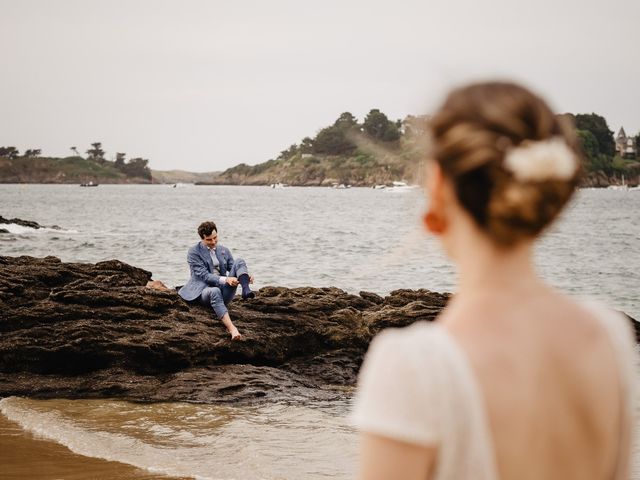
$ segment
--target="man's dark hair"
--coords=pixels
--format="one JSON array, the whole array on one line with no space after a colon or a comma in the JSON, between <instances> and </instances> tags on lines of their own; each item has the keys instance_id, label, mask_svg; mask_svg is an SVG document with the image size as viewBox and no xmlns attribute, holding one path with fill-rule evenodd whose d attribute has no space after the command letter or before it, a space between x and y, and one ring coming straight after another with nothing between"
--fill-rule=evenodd
<instances>
[{"instance_id":1,"label":"man's dark hair","mask_svg":"<svg viewBox=\"0 0 640 480\"><path fill-rule=\"evenodd\" d=\"M206 221L202 223L198 227L197 231L201 239L212 234L213 230L217 232L217 228L215 223L211 221Z\"/></svg>"}]
</instances>

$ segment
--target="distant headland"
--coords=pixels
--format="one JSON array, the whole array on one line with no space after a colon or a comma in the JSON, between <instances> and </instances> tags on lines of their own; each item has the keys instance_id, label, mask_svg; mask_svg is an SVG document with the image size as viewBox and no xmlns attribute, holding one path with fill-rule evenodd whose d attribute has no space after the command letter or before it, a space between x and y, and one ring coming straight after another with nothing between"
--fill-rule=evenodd
<instances>
[{"instance_id":1,"label":"distant headland","mask_svg":"<svg viewBox=\"0 0 640 480\"><path fill-rule=\"evenodd\" d=\"M56 183L79 184L88 182L117 184L126 183L194 183L204 185L261 185L284 184L296 186L328 186L340 184L359 186L390 185L399 180L415 183L420 182L422 165L425 155L425 134L428 116L408 116L402 120L391 120L379 109L371 109L362 122L349 112L342 113L333 124L322 129L313 137L306 137L282 151L278 157L256 165L239 164L222 172L197 173L179 170L157 171L149 169L148 159L138 157L126 159L126 153L118 152L108 160L100 142L94 142L83 157L75 146L70 147L72 155L64 158L42 156L40 149L28 149L21 153L14 147L0 147L0 183ZM640 182L640 135L628 136L622 127L615 137L605 118L594 113L573 115L569 113L563 115L575 125L585 153L583 187L604 187L623 184L636 187Z\"/></svg>"}]
</instances>

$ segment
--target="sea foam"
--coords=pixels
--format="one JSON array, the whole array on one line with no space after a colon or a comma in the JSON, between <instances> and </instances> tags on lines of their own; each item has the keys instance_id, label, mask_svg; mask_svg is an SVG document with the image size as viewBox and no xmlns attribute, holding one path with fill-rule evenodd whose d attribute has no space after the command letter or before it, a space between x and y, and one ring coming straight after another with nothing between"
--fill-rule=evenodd
<instances>
[{"instance_id":1,"label":"sea foam","mask_svg":"<svg viewBox=\"0 0 640 480\"><path fill-rule=\"evenodd\" d=\"M155 447L139 440L125 435L101 431L92 431L76 425L73 421L54 411L43 411L32 408L28 405L29 400L16 397L0 398L0 412L10 420L18 424L24 429L38 438L55 442L64 446L78 455L123 463L154 473L180 477L189 477L201 480L216 480L217 477L204 476L198 472L193 472L193 461L182 461L165 448Z\"/></svg>"},{"instance_id":2,"label":"sea foam","mask_svg":"<svg viewBox=\"0 0 640 480\"><path fill-rule=\"evenodd\" d=\"M44 227L37 229L16 224L12 223L6 224L0 224L0 229L5 229L10 233L19 235L42 234L47 234L51 233L62 234L75 234L80 233L76 230L69 230L59 229Z\"/></svg>"}]
</instances>

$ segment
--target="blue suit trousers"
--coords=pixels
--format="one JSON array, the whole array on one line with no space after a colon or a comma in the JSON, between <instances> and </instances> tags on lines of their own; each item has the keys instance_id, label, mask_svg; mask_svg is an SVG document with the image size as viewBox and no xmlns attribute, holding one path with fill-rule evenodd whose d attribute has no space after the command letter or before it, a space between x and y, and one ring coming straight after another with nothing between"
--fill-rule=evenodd
<instances>
[{"instance_id":1,"label":"blue suit trousers","mask_svg":"<svg viewBox=\"0 0 640 480\"><path fill-rule=\"evenodd\" d=\"M212 307L217 317L220 319L228 312L227 306L233 299L236 293L237 287L225 284L220 287L208 287L204 288L200 296L200 301L203 305ZM236 277L236 278L244 274L248 274L248 270L245 261L240 258L236 258L232 268L227 276Z\"/></svg>"}]
</instances>

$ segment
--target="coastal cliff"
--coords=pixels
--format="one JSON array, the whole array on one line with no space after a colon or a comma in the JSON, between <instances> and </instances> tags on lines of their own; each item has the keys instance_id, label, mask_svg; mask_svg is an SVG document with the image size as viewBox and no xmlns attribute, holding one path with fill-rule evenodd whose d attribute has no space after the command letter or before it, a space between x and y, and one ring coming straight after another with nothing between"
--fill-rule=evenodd
<instances>
[{"instance_id":1,"label":"coastal cliff","mask_svg":"<svg viewBox=\"0 0 640 480\"><path fill-rule=\"evenodd\" d=\"M236 300L230 306L230 313L244 337L239 341L231 341L222 323L214 320L209 309L184 302L173 289L164 291L146 287L152 273L114 260L94 264L64 263L54 257L38 258L24 257L0 257L0 396L18 395L39 398L97 398L114 397L137 401L250 402L261 400L332 399L344 397L355 383L358 370L371 338L383 328L433 320L446 303L448 295L422 290L398 290L384 298L372 293L349 294L337 288L299 288L263 287L255 299L247 301Z\"/></svg>"}]
</instances>

